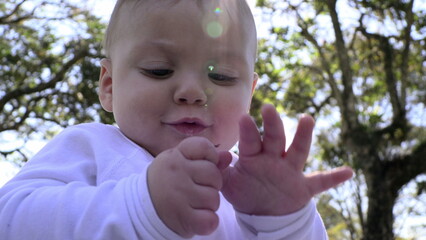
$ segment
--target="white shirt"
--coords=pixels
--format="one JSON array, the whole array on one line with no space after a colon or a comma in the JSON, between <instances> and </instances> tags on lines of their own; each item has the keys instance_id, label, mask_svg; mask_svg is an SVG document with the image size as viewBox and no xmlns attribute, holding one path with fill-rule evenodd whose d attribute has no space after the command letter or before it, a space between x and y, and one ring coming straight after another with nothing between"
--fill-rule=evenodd
<instances>
[{"instance_id":1,"label":"white shirt","mask_svg":"<svg viewBox=\"0 0 426 240\"><path fill-rule=\"evenodd\" d=\"M167 227L157 215L149 194L146 178L148 166L154 159L149 153L128 139L115 126L91 123L78 125L65 130L50 142L24 166L18 174L0 190L0 239L7 240L37 239L44 240L56 239L60 240L73 239L103 240L134 239L182 239ZM220 220L217 230L208 236L196 236L191 239L262 239L313 240L328 239L321 219L312 200L307 206L295 213L283 216L253 216L236 212L230 203L221 196L220 206L217 212Z\"/></svg>"}]
</instances>

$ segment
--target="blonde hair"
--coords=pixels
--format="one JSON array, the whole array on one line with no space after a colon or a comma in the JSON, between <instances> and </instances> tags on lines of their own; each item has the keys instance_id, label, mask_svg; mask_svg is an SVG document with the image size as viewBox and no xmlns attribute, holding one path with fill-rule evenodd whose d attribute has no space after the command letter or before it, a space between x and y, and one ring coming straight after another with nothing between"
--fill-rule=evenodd
<instances>
[{"instance_id":1,"label":"blonde hair","mask_svg":"<svg viewBox=\"0 0 426 240\"><path fill-rule=\"evenodd\" d=\"M223 21L230 21L239 23L248 21L249 26L253 31L254 33L252 37L254 42L255 55L257 51L256 29L253 16L246 0L191 0L195 1L199 8L205 13L209 13L212 7L213 6L227 13L221 17ZM143 4L151 2L151 7L160 3L164 4L165 2L170 5L174 5L183 0L168 0L170 1L162 0L117 0L117 2L112 13L105 35L103 43L103 50L107 58L111 58L111 49L113 45L121 35L118 28L120 15L122 13L123 5L131 9L135 9L139 4Z\"/></svg>"}]
</instances>

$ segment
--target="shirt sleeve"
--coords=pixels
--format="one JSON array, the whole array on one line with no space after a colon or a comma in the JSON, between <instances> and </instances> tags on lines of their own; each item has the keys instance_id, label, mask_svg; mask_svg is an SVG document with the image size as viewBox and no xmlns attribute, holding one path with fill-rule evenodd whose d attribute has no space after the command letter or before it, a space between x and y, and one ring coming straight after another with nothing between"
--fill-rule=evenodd
<instances>
[{"instance_id":1,"label":"shirt sleeve","mask_svg":"<svg viewBox=\"0 0 426 240\"><path fill-rule=\"evenodd\" d=\"M144 229L140 236L149 236L153 239L158 240L181 240L185 239L181 237L168 228L161 220L157 214L154 206L151 199L146 178L146 170L143 177L140 180L139 184L141 191L141 195L140 193L141 199L137 202L141 202L140 207L141 205L140 213L139 211L138 216L142 219L139 221L141 225L138 229Z\"/></svg>"},{"instance_id":2,"label":"shirt sleeve","mask_svg":"<svg viewBox=\"0 0 426 240\"><path fill-rule=\"evenodd\" d=\"M59 239L64 240L71 239L90 240L103 239L125 240L140 239L180 239L163 224L156 214L151 202L146 183L147 164L126 177L104 181L98 184L98 166L93 159L109 155L110 159L121 155L113 156L108 152L108 146L98 137L97 141L92 141L85 131L67 131L53 140L29 162L24 167L18 175L0 189L0 239L16 240L29 239ZM102 151L98 151L101 156L97 156L92 144L100 144Z\"/></svg>"},{"instance_id":3,"label":"shirt sleeve","mask_svg":"<svg viewBox=\"0 0 426 240\"><path fill-rule=\"evenodd\" d=\"M321 218L316 209L315 203L313 200L300 210L292 214L281 216L261 216L249 215L236 212L237 219L242 229L244 234L247 239L278 240L326 240L328 239L326 231Z\"/></svg>"}]
</instances>

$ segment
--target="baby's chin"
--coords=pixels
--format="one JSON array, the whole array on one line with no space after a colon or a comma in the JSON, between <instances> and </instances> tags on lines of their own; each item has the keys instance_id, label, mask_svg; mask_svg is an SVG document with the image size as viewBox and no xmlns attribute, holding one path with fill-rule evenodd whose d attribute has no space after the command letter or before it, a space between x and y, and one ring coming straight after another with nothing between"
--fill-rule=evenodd
<instances>
[{"instance_id":1,"label":"baby's chin","mask_svg":"<svg viewBox=\"0 0 426 240\"><path fill-rule=\"evenodd\" d=\"M218 143L215 143L215 147L216 147L218 151L229 151L233 149L235 146L236 148L237 141L228 141L230 142L222 141L218 141Z\"/></svg>"}]
</instances>

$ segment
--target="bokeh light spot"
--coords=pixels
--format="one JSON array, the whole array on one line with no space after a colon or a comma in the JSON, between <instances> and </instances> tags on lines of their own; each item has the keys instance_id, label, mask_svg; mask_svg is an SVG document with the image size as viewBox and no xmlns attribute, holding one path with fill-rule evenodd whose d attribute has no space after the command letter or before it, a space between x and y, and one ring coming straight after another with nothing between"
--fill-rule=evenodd
<instances>
[{"instance_id":1,"label":"bokeh light spot","mask_svg":"<svg viewBox=\"0 0 426 240\"><path fill-rule=\"evenodd\" d=\"M222 35L224 30L222 24L216 21L212 21L207 24L206 31L209 36L213 38L217 38L221 36Z\"/></svg>"},{"instance_id":2,"label":"bokeh light spot","mask_svg":"<svg viewBox=\"0 0 426 240\"><path fill-rule=\"evenodd\" d=\"M213 11L217 14L218 14L222 13L222 9L218 7Z\"/></svg>"}]
</instances>

